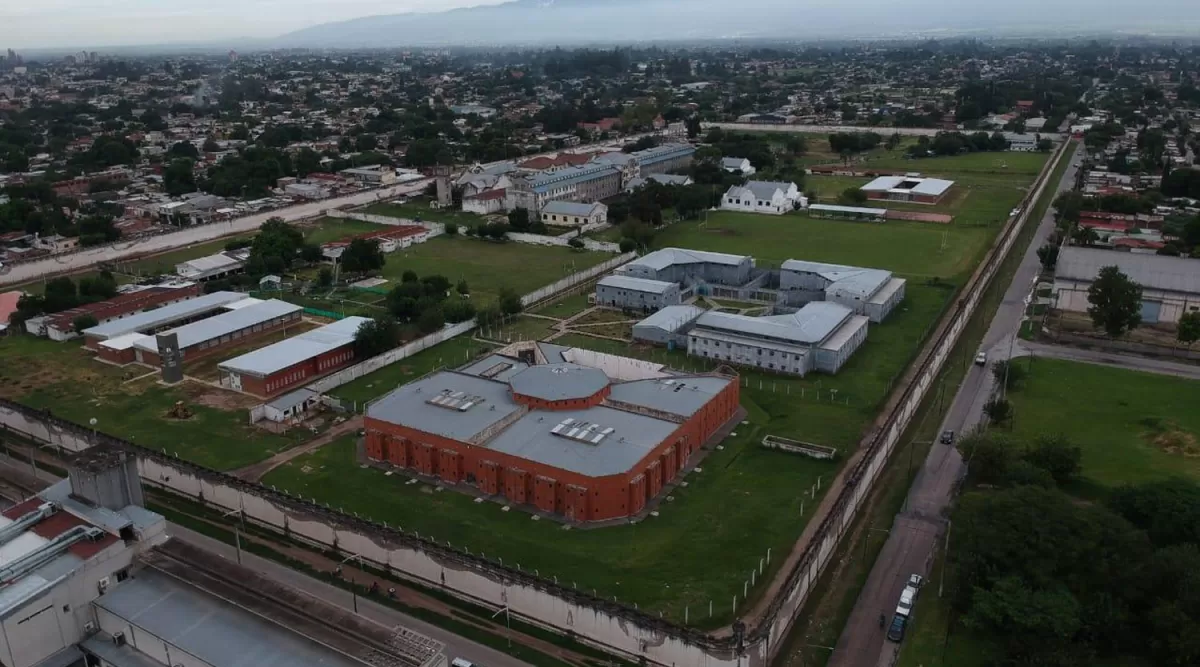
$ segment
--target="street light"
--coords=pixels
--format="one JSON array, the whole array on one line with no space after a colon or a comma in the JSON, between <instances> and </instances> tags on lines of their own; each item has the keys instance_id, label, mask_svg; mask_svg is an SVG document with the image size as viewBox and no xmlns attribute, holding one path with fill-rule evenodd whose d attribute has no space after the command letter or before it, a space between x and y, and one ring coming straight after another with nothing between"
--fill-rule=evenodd
<instances>
[{"instance_id":1,"label":"street light","mask_svg":"<svg viewBox=\"0 0 1200 667\"><path fill-rule=\"evenodd\" d=\"M505 606L493 614L491 617L493 619L502 612L505 614L507 631L506 636L508 644L508 648L512 648L511 633L511 623L510 608L506 600Z\"/></svg>"},{"instance_id":2,"label":"street light","mask_svg":"<svg viewBox=\"0 0 1200 667\"><path fill-rule=\"evenodd\" d=\"M350 561L357 561L360 569L360 576L364 574L363 569L363 564L360 556L356 554L353 554L342 560L338 567L339 577L341 573L341 565L343 565ZM350 590L352 594L353 613L358 613L357 593L355 582L350 581Z\"/></svg>"},{"instance_id":3,"label":"street light","mask_svg":"<svg viewBox=\"0 0 1200 667\"><path fill-rule=\"evenodd\" d=\"M89 424L92 429L92 441L93 447L96 443L97 431L97 426L98 422L97 418L94 417L89 420Z\"/></svg>"},{"instance_id":4,"label":"street light","mask_svg":"<svg viewBox=\"0 0 1200 667\"><path fill-rule=\"evenodd\" d=\"M233 524L235 536L236 560L239 565L242 564L242 553L240 541L240 525L243 520L242 509L238 509L232 510L223 514L221 518L227 518L235 514L239 514L239 521Z\"/></svg>"}]
</instances>

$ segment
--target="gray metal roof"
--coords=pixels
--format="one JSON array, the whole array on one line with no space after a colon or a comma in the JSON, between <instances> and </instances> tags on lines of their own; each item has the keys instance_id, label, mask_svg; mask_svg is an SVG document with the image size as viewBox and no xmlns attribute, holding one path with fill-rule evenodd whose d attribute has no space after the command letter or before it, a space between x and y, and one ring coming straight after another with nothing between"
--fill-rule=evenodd
<instances>
[{"instance_id":1,"label":"gray metal roof","mask_svg":"<svg viewBox=\"0 0 1200 667\"><path fill-rule=\"evenodd\" d=\"M247 298L246 294L222 291L208 294L102 324L84 331L84 335L107 339L130 333L157 329L183 319L187 319Z\"/></svg>"},{"instance_id":2,"label":"gray metal roof","mask_svg":"<svg viewBox=\"0 0 1200 667\"><path fill-rule=\"evenodd\" d=\"M549 363L553 363L565 361L565 353L573 348L572 347L557 345L552 343L538 342L537 346Z\"/></svg>"},{"instance_id":3,"label":"gray metal roof","mask_svg":"<svg viewBox=\"0 0 1200 667\"><path fill-rule=\"evenodd\" d=\"M751 260L748 256L736 255L723 253L675 248L665 248L650 253L631 262L628 266L645 266L658 271L677 264L701 264L706 263L736 266Z\"/></svg>"},{"instance_id":4,"label":"gray metal roof","mask_svg":"<svg viewBox=\"0 0 1200 667\"><path fill-rule=\"evenodd\" d=\"M1191 294L1200 294L1200 259L1142 254L1073 246L1062 248L1056 267L1056 276L1060 278L1090 282L1097 278L1101 269L1108 266L1117 266L1119 270L1146 289L1159 290Z\"/></svg>"},{"instance_id":5,"label":"gray metal roof","mask_svg":"<svg viewBox=\"0 0 1200 667\"><path fill-rule=\"evenodd\" d=\"M289 303L272 299L227 312L170 330L177 335L179 348L183 349L242 330L275 318L302 311L302 307ZM147 338L134 343L134 347L154 352L158 351L157 338Z\"/></svg>"},{"instance_id":6,"label":"gray metal roof","mask_svg":"<svg viewBox=\"0 0 1200 667\"><path fill-rule=\"evenodd\" d=\"M616 289L623 289L640 292L662 294L676 287L676 283L667 282L620 275L609 275L599 281L596 285Z\"/></svg>"},{"instance_id":7,"label":"gray metal roof","mask_svg":"<svg viewBox=\"0 0 1200 667\"><path fill-rule=\"evenodd\" d=\"M609 385L609 379L602 370L571 363L552 363L529 368L513 376L509 382L514 393L549 401L557 401L591 397Z\"/></svg>"},{"instance_id":8,"label":"gray metal roof","mask_svg":"<svg viewBox=\"0 0 1200 667\"><path fill-rule=\"evenodd\" d=\"M634 326L660 328L667 331L674 332L678 331L695 320L706 312L703 308L690 305L675 305L663 308L639 322Z\"/></svg>"},{"instance_id":9,"label":"gray metal roof","mask_svg":"<svg viewBox=\"0 0 1200 667\"><path fill-rule=\"evenodd\" d=\"M712 376L681 376L669 378L652 379L620 383L613 386L610 396L612 400L642 406L685 417L693 415L729 385L732 380L728 378Z\"/></svg>"},{"instance_id":10,"label":"gray metal roof","mask_svg":"<svg viewBox=\"0 0 1200 667\"><path fill-rule=\"evenodd\" d=\"M723 157L721 161L722 167L726 169L741 169L744 162L748 162L747 158L735 157Z\"/></svg>"},{"instance_id":11,"label":"gray metal roof","mask_svg":"<svg viewBox=\"0 0 1200 667\"><path fill-rule=\"evenodd\" d=\"M840 213L847 213L877 216L886 216L887 210L882 208L860 207L818 204L813 204L808 207L809 211Z\"/></svg>"},{"instance_id":12,"label":"gray metal roof","mask_svg":"<svg viewBox=\"0 0 1200 667\"><path fill-rule=\"evenodd\" d=\"M586 217L592 215L597 207L602 207L604 204L597 203L587 204L563 201L552 201L543 206L542 213Z\"/></svg>"},{"instance_id":13,"label":"gray metal roof","mask_svg":"<svg viewBox=\"0 0 1200 667\"><path fill-rule=\"evenodd\" d=\"M144 569L135 577L115 587L94 602L99 607L127 620L135 626L215 667L353 667L358 663L285 628L153 570Z\"/></svg>"},{"instance_id":14,"label":"gray metal roof","mask_svg":"<svg viewBox=\"0 0 1200 667\"><path fill-rule=\"evenodd\" d=\"M771 200L777 192L786 195L795 184L791 183L759 181L749 181L743 186L732 186L726 194L726 196L743 196L742 193L748 192L754 195L754 199L765 200Z\"/></svg>"},{"instance_id":15,"label":"gray metal roof","mask_svg":"<svg viewBox=\"0 0 1200 667\"><path fill-rule=\"evenodd\" d=\"M611 176L619 176L620 172L617 168L608 165L594 164L589 164L584 166L574 167L567 167L560 170L539 175L531 181L531 189L536 192L546 192L557 187L564 187Z\"/></svg>"},{"instance_id":16,"label":"gray metal roof","mask_svg":"<svg viewBox=\"0 0 1200 667\"><path fill-rule=\"evenodd\" d=\"M817 274L830 283L826 288L827 294L839 294L862 300L866 300L890 282L892 276L891 272L880 269L874 269L796 260L787 260L782 265L783 270L792 272Z\"/></svg>"},{"instance_id":17,"label":"gray metal roof","mask_svg":"<svg viewBox=\"0 0 1200 667\"><path fill-rule=\"evenodd\" d=\"M692 155L696 152L696 148L688 144L665 144L660 146L639 151L636 151L630 154L643 166L655 164L664 161Z\"/></svg>"},{"instance_id":18,"label":"gray metal roof","mask_svg":"<svg viewBox=\"0 0 1200 667\"><path fill-rule=\"evenodd\" d=\"M301 388L294 391L282 395L267 403L265 405L281 412L285 412L304 403L309 400L319 396L319 393L307 388Z\"/></svg>"},{"instance_id":19,"label":"gray metal roof","mask_svg":"<svg viewBox=\"0 0 1200 667\"><path fill-rule=\"evenodd\" d=\"M549 411L532 412L522 417L487 444L489 449L554 467L593 477L621 474L629 470L680 427L676 423L626 411L603 407L593 407L581 410ZM597 424L601 429L615 429L596 444L590 444L555 435L551 430L567 418L579 423Z\"/></svg>"},{"instance_id":20,"label":"gray metal roof","mask_svg":"<svg viewBox=\"0 0 1200 667\"><path fill-rule=\"evenodd\" d=\"M369 406L367 416L378 420L404 425L422 432L467 442L488 428L524 408L512 401L508 384L455 372L441 372L403 386ZM441 407L427 402L446 393L462 392L463 397L478 398L468 410L461 411L451 407Z\"/></svg>"},{"instance_id":21,"label":"gray metal roof","mask_svg":"<svg viewBox=\"0 0 1200 667\"><path fill-rule=\"evenodd\" d=\"M353 343L358 329L371 319L362 317L348 317L342 320L256 350L219 364L220 369L264 377L343 346Z\"/></svg>"},{"instance_id":22,"label":"gray metal roof","mask_svg":"<svg viewBox=\"0 0 1200 667\"><path fill-rule=\"evenodd\" d=\"M696 322L697 329L710 329L747 336L766 338L808 345L819 344L835 332L847 318L853 315L853 311L843 306L828 302L814 302L808 304L795 313L790 314L764 317L755 317L710 311L701 316Z\"/></svg>"},{"instance_id":23,"label":"gray metal roof","mask_svg":"<svg viewBox=\"0 0 1200 667\"><path fill-rule=\"evenodd\" d=\"M953 181L935 178L896 176L881 176L862 186L862 190L870 192L880 192L896 190L900 184L906 182L916 182L915 187L903 189L903 191L919 194L938 196L945 193L948 189L954 185Z\"/></svg>"}]
</instances>

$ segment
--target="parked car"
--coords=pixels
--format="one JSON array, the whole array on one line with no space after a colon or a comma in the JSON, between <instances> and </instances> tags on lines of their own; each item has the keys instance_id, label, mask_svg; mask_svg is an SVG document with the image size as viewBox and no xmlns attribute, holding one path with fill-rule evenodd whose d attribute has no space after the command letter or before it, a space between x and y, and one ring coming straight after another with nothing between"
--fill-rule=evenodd
<instances>
[{"instance_id":1,"label":"parked car","mask_svg":"<svg viewBox=\"0 0 1200 667\"><path fill-rule=\"evenodd\" d=\"M946 430L941 433L939 442L944 445L953 445L955 437L955 432L952 430Z\"/></svg>"},{"instance_id":2,"label":"parked car","mask_svg":"<svg viewBox=\"0 0 1200 667\"><path fill-rule=\"evenodd\" d=\"M987 366L987 353L982 351L981 351L976 355L974 363L980 366Z\"/></svg>"},{"instance_id":3,"label":"parked car","mask_svg":"<svg viewBox=\"0 0 1200 667\"><path fill-rule=\"evenodd\" d=\"M888 640L898 643L901 642L904 636L908 619L905 615L895 614L887 631L886 636Z\"/></svg>"}]
</instances>

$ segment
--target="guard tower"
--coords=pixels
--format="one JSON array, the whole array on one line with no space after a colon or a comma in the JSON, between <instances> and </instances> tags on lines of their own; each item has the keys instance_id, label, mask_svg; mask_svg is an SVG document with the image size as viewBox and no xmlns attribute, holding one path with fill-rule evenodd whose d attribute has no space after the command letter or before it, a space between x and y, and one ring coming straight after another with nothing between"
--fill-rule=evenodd
<instances>
[{"instance_id":1,"label":"guard tower","mask_svg":"<svg viewBox=\"0 0 1200 667\"><path fill-rule=\"evenodd\" d=\"M158 334L156 337L159 353L162 363L162 381L168 384L175 384L183 381L183 372L181 355L178 342L178 337L175 332Z\"/></svg>"},{"instance_id":2,"label":"guard tower","mask_svg":"<svg viewBox=\"0 0 1200 667\"><path fill-rule=\"evenodd\" d=\"M438 165L433 168L437 191L437 200L438 208L448 208L452 206L453 202L453 196L450 182L451 170L449 166Z\"/></svg>"}]
</instances>

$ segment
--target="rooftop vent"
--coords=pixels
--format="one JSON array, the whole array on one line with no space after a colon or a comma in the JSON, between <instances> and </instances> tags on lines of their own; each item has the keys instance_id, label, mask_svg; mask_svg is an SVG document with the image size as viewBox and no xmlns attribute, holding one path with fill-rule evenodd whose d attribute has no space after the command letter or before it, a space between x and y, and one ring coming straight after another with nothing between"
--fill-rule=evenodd
<instances>
[{"instance_id":1,"label":"rooftop vent","mask_svg":"<svg viewBox=\"0 0 1200 667\"><path fill-rule=\"evenodd\" d=\"M469 395L464 392L449 390L442 391L436 396L428 400L426 403L439 407L460 412L466 412L476 405L482 403L484 399L478 396Z\"/></svg>"},{"instance_id":2,"label":"rooftop vent","mask_svg":"<svg viewBox=\"0 0 1200 667\"><path fill-rule=\"evenodd\" d=\"M605 428L593 423L582 421L578 421L572 418L567 418L551 429L551 433L559 437L594 446L599 444L608 436L616 430L610 427Z\"/></svg>"}]
</instances>

